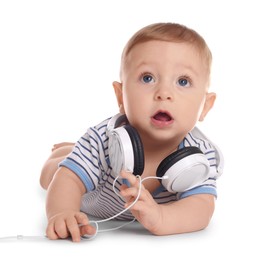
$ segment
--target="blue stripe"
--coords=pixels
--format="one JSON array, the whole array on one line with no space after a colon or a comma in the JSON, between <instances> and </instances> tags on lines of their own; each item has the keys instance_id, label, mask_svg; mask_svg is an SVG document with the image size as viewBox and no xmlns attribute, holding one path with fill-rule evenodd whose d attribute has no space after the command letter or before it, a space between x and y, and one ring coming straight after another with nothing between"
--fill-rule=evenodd
<instances>
[{"instance_id":1,"label":"blue stripe","mask_svg":"<svg viewBox=\"0 0 270 260\"><path fill-rule=\"evenodd\" d=\"M165 191L167 191L164 187L163 185L159 185L156 190L155 189L152 193L152 196L155 197L159 195L161 193Z\"/></svg>"},{"instance_id":2,"label":"blue stripe","mask_svg":"<svg viewBox=\"0 0 270 260\"><path fill-rule=\"evenodd\" d=\"M96 125L95 129L96 127L98 131L102 130L103 132L103 128L107 128L108 123L106 122L111 119L109 118L104 121L107 123L100 125L102 126L98 127ZM106 133L106 129L104 132Z\"/></svg>"},{"instance_id":3,"label":"blue stripe","mask_svg":"<svg viewBox=\"0 0 270 260\"><path fill-rule=\"evenodd\" d=\"M189 132L188 134L189 136L194 143L200 148L200 143L197 142ZM206 150L205 142L204 145L204 146ZM200 140L200 139L199 138L199 140Z\"/></svg>"},{"instance_id":4,"label":"blue stripe","mask_svg":"<svg viewBox=\"0 0 270 260\"><path fill-rule=\"evenodd\" d=\"M210 151L205 152L205 155L209 155L209 154L213 153L214 157L215 155L215 151L214 150L210 150ZM215 159L215 158L216 157L212 158Z\"/></svg>"},{"instance_id":5,"label":"blue stripe","mask_svg":"<svg viewBox=\"0 0 270 260\"><path fill-rule=\"evenodd\" d=\"M183 149L184 147L184 138L183 141L179 144L178 149Z\"/></svg>"},{"instance_id":6,"label":"blue stripe","mask_svg":"<svg viewBox=\"0 0 270 260\"><path fill-rule=\"evenodd\" d=\"M88 137L89 139L87 139L84 137L80 138L89 144L89 146L91 146L92 148L91 142L88 140L90 139L93 140L96 144L98 147L98 142L91 136L88 134ZM79 142L82 147L83 145ZM94 146L93 148L95 148Z\"/></svg>"},{"instance_id":7,"label":"blue stripe","mask_svg":"<svg viewBox=\"0 0 270 260\"><path fill-rule=\"evenodd\" d=\"M73 154L80 158L83 162L85 160L79 155L82 155L92 166L98 170L99 170L99 167L96 165L95 165L93 161L83 153L79 147L78 148L78 149L80 153L78 153L74 151ZM97 159L95 158L97 157L95 157L91 154L93 158Z\"/></svg>"},{"instance_id":8,"label":"blue stripe","mask_svg":"<svg viewBox=\"0 0 270 260\"><path fill-rule=\"evenodd\" d=\"M96 129L94 128L90 128L96 136L99 141L99 144L101 144L104 154L105 154L105 149L103 141L100 136Z\"/></svg>"},{"instance_id":9,"label":"blue stripe","mask_svg":"<svg viewBox=\"0 0 270 260\"><path fill-rule=\"evenodd\" d=\"M89 133L89 138L95 141L96 142L98 147L101 146L105 157L108 154L106 153L108 150L108 142L106 142L103 140L102 139L99 133L100 132L97 132L95 128L90 128L91 131L92 129L94 136L95 134L96 138L95 140ZM99 156L98 162L99 160L99 165L101 165L102 167L102 163ZM96 139L98 139L98 143L97 141ZM108 138L105 139L108 140ZM106 146L103 145L106 144ZM107 124L106 125L107 127ZM100 155L100 152L99 153Z\"/></svg>"},{"instance_id":10,"label":"blue stripe","mask_svg":"<svg viewBox=\"0 0 270 260\"><path fill-rule=\"evenodd\" d=\"M94 190L95 188L94 184L89 179L90 179L90 175L89 178L86 177L85 172L81 169L83 168L80 164L81 168L77 165L75 165L79 163L75 162L75 164L73 159L67 158L59 164L59 166L63 166L68 168L74 172L81 180L85 186L87 191L88 192Z\"/></svg>"},{"instance_id":11,"label":"blue stripe","mask_svg":"<svg viewBox=\"0 0 270 260\"><path fill-rule=\"evenodd\" d=\"M101 198L105 201L106 199L109 203L113 203L111 202L115 201L114 207L115 206L118 204L119 204L119 200L117 199L121 199L123 202L123 199L122 199L116 195L117 197L112 196L108 191L113 192L112 189L105 186L103 190L103 195L106 195Z\"/></svg>"},{"instance_id":12,"label":"blue stripe","mask_svg":"<svg viewBox=\"0 0 270 260\"><path fill-rule=\"evenodd\" d=\"M81 152L79 148L78 149L83 157L87 160L99 171L99 167L96 167L92 161ZM91 169L89 164L86 164L88 168L98 180L99 183L100 180L99 175L98 175ZM75 163L79 165L85 170L88 175L89 171L85 169L82 165L77 162L77 161L70 157L67 158L71 160ZM80 158L83 162L85 162L81 156L80 155L80 154L74 151L73 154L74 155L75 155Z\"/></svg>"},{"instance_id":13,"label":"blue stripe","mask_svg":"<svg viewBox=\"0 0 270 260\"><path fill-rule=\"evenodd\" d=\"M158 201L158 200L157 198L157 203L160 204L167 204L169 202L177 201L176 196L174 196L172 200L171 198L170 201L160 201L162 202Z\"/></svg>"},{"instance_id":14,"label":"blue stripe","mask_svg":"<svg viewBox=\"0 0 270 260\"><path fill-rule=\"evenodd\" d=\"M80 146L76 146L76 149L77 147L79 151L80 149L81 154L84 155L84 154L81 150L80 147L81 147L88 152L100 163L100 159L93 155L92 150L90 150L87 146L83 145L79 140L78 143ZM89 145L89 147L97 152L98 155L99 153L99 151L91 144L89 140L83 137L81 139L88 143ZM98 147L98 145L97 141L90 136L88 137L93 140L97 145ZM86 159L88 158L84 156Z\"/></svg>"},{"instance_id":15,"label":"blue stripe","mask_svg":"<svg viewBox=\"0 0 270 260\"><path fill-rule=\"evenodd\" d=\"M185 142L189 143L188 144L188 146L191 146L191 144L187 138L185 136L184 141Z\"/></svg>"},{"instance_id":16,"label":"blue stripe","mask_svg":"<svg viewBox=\"0 0 270 260\"><path fill-rule=\"evenodd\" d=\"M181 194L180 193L180 198L178 199L182 199L192 195L203 194L210 194L215 196L216 197L217 197L217 193L215 188L210 185L206 186L206 185L198 187L197 187L193 189L187 191Z\"/></svg>"},{"instance_id":17,"label":"blue stripe","mask_svg":"<svg viewBox=\"0 0 270 260\"><path fill-rule=\"evenodd\" d=\"M77 155L82 161L84 161L82 157L79 155L81 154L89 163L91 163L92 166L99 170L99 165L96 165L92 160L91 161L89 157L85 155L85 154L81 149L80 147L77 147L79 151L80 152L80 154L78 153L74 151L73 154ZM94 159L96 159L96 161L98 161L97 157L92 154L90 150L89 152Z\"/></svg>"}]
</instances>

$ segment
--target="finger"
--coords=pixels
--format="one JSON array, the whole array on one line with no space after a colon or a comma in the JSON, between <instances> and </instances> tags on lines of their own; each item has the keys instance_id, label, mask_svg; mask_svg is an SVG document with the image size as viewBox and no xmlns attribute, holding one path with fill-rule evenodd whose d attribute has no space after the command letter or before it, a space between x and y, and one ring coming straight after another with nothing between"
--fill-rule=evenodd
<instances>
[{"instance_id":1,"label":"finger","mask_svg":"<svg viewBox=\"0 0 270 260\"><path fill-rule=\"evenodd\" d=\"M66 220L66 224L69 234L71 235L73 243L74 242L79 242L80 240L80 230L76 219L72 217L73 218L69 218Z\"/></svg>"},{"instance_id":2,"label":"finger","mask_svg":"<svg viewBox=\"0 0 270 260\"><path fill-rule=\"evenodd\" d=\"M120 192L120 194L124 199L127 202L134 202L138 196L139 195L138 193L138 189L134 187L130 188L124 190Z\"/></svg>"},{"instance_id":3,"label":"finger","mask_svg":"<svg viewBox=\"0 0 270 260\"><path fill-rule=\"evenodd\" d=\"M46 235L49 239L54 240L58 239L59 238L56 232L55 233L54 223L49 223L46 230Z\"/></svg>"},{"instance_id":4,"label":"finger","mask_svg":"<svg viewBox=\"0 0 270 260\"><path fill-rule=\"evenodd\" d=\"M125 207L129 207L134 201L138 196L138 190L133 188L126 189L128 190L123 191L123 196L121 191L121 195L126 199L127 203L126 202ZM146 190L141 190L141 191L140 195L136 204L140 201L146 202L151 200L153 199L150 193Z\"/></svg>"},{"instance_id":5,"label":"finger","mask_svg":"<svg viewBox=\"0 0 270 260\"><path fill-rule=\"evenodd\" d=\"M139 180L136 176L131 173L126 171L122 171L121 173L121 177L128 180L128 181L131 187L132 186L139 187Z\"/></svg>"},{"instance_id":6,"label":"finger","mask_svg":"<svg viewBox=\"0 0 270 260\"><path fill-rule=\"evenodd\" d=\"M139 187L138 185L138 187L134 186L129 187L125 188L126 187L120 188L120 194L125 197L126 196L132 196L136 197L138 196L138 192L143 193L141 192L147 191L142 183L139 182L139 179L138 182Z\"/></svg>"},{"instance_id":7,"label":"finger","mask_svg":"<svg viewBox=\"0 0 270 260\"><path fill-rule=\"evenodd\" d=\"M127 185L124 184L120 186L120 193L119 193L122 198L126 201L130 200L129 199L126 195L125 197L124 194L122 191L124 191L129 188Z\"/></svg>"},{"instance_id":8,"label":"finger","mask_svg":"<svg viewBox=\"0 0 270 260\"><path fill-rule=\"evenodd\" d=\"M82 213L83 212L79 212L75 214L75 218L76 218L78 224L84 225L88 225L89 224L89 220L86 214Z\"/></svg>"},{"instance_id":9,"label":"finger","mask_svg":"<svg viewBox=\"0 0 270 260\"><path fill-rule=\"evenodd\" d=\"M137 197L138 195L138 189L134 187L130 187L132 188L128 188L126 189L121 191L120 194L126 199L128 199L130 197Z\"/></svg>"},{"instance_id":10,"label":"finger","mask_svg":"<svg viewBox=\"0 0 270 260\"><path fill-rule=\"evenodd\" d=\"M86 214L85 214L81 212L75 215L76 218L78 223L80 224L79 227L80 232L80 236L90 235L94 235L96 233L96 229L93 226L89 225L89 220Z\"/></svg>"},{"instance_id":11,"label":"finger","mask_svg":"<svg viewBox=\"0 0 270 260\"><path fill-rule=\"evenodd\" d=\"M124 190L128 188L129 188L126 184L122 184L120 187L120 191Z\"/></svg>"},{"instance_id":12,"label":"finger","mask_svg":"<svg viewBox=\"0 0 270 260\"><path fill-rule=\"evenodd\" d=\"M59 238L67 238L69 235L68 228L67 230L66 222L62 219L60 220L56 220L55 223L55 231Z\"/></svg>"},{"instance_id":13,"label":"finger","mask_svg":"<svg viewBox=\"0 0 270 260\"><path fill-rule=\"evenodd\" d=\"M83 225L85 226L81 226L80 229L80 234L81 236L90 235L95 235L96 231L97 232L95 227L94 227L90 225Z\"/></svg>"}]
</instances>

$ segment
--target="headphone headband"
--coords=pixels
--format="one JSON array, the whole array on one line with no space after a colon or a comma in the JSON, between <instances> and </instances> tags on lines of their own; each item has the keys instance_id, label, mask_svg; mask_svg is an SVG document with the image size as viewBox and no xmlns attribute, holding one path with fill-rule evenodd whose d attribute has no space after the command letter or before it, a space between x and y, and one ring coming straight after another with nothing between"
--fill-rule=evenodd
<instances>
[{"instance_id":1,"label":"headphone headband","mask_svg":"<svg viewBox=\"0 0 270 260\"><path fill-rule=\"evenodd\" d=\"M127 124L128 122L127 118L125 114L123 114L117 113L119 114L114 115L109 121L107 125L107 131L110 132L116 128L124 124Z\"/></svg>"}]
</instances>

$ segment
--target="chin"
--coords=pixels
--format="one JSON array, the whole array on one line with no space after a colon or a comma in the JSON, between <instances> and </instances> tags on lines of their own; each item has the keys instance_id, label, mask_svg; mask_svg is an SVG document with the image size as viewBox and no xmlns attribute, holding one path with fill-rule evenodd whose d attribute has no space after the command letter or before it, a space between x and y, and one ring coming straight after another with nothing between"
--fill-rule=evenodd
<instances>
[{"instance_id":1,"label":"chin","mask_svg":"<svg viewBox=\"0 0 270 260\"><path fill-rule=\"evenodd\" d=\"M158 133L153 133L153 132L146 134L142 134L141 138L142 138L143 143L151 143L154 145L169 145L173 144L174 146L178 146L181 142L184 137L179 136L179 134L177 135L163 131L159 131Z\"/></svg>"}]
</instances>

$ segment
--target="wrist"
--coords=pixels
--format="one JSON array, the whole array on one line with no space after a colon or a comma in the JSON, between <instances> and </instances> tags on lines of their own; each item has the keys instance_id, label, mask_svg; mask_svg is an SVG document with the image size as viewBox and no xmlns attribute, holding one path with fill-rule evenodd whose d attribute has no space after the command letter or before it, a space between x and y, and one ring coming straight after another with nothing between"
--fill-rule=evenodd
<instances>
[{"instance_id":1,"label":"wrist","mask_svg":"<svg viewBox=\"0 0 270 260\"><path fill-rule=\"evenodd\" d=\"M165 235L163 234L164 220L164 205L158 205L159 211L157 212L159 212L153 222L153 224L148 230L154 235Z\"/></svg>"}]
</instances>

